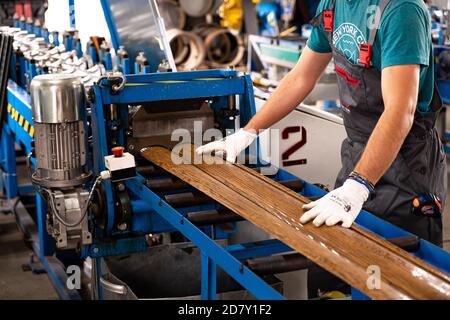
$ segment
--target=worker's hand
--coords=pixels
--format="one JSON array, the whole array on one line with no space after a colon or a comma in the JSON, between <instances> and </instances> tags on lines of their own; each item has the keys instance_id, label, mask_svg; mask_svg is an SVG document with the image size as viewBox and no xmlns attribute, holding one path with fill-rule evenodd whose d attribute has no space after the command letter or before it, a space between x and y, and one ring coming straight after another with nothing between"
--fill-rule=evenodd
<instances>
[{"instance_id":1,"label":"worker's hand","mask_svg":"<svg viewBox=\"0 0 450 320\"><path fill-rule=\"evenodd\" d=\"M214 151L217 155L221 155L226 154L226 159L228 162L235 163L237 156L255 140L258 135L253 132L242 129L239 130L239 131L223 139L209 143L196 149L196 153L199 155L204 154L209 154Z\"/></svg>"},{"instance_id":2,"label":"worker's hand","mask_svg":"<svg viewBox=\"0 0 450 320\"><path fill-rule=\"evenodd\" d=\"M336 225L337 223L342 222L342 226L349 229L360 212L364 203L369 198L369 190L363 184L351 179L347 179L343 186L334 190L318 200L302 206L305 212L300 219L300 223L304 224L314 219L313 224L318 227L325 223L328 226Z\"/></svg>"}]
</instances>

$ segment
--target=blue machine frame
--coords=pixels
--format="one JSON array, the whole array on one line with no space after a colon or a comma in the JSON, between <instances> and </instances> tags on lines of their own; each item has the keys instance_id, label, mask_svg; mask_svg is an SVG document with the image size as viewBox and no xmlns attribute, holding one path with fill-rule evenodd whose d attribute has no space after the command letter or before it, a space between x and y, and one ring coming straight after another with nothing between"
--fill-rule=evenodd
<instances>
[{"instance_id":1,"label":"blue machine frame","mask_svg":"<svg viewBox=\"0 0 450 320\"><path fill-rule=\"evenodd\" d=\"M289 247L277 240L268 240L260 242L232 245L222 248L203 230L190 223L186 217L186 208L173 208L159 195L148 188L143 177L139 175L125 183L132 196L131 204L133 211L132 231L144 233L179 231L200 249L202 262L202 299L214 299L216 292L216 268L220 267L257 298L262 299L283 299L281 295L241 263L239 259L250 258L284 252L292 251ZM103 110L112 103L121 106L124 123L127 123L125 106L132 103L198 98L225 97L232 95L240 96L241 126L255 113L252 82L249 76L239 76L235 71L210 71L182 72L127 76L127 84L121 92L112 92L105 79L94 87L95 103L92 109L93 148L93 170L96 174L105 169L103 157L109 154L110 145L107 136L109 128L112 124L106 123ZM30 189L30 185L17 185L14 151L14 143L21 145L27 152L31 150L32 137L20 123L26 120L32 125L30 100L27 93L10 80L8 90L9 114L3 126L1 159L3 174L1 179L8 198L11 199ZM130 235L124 238L111 240L117 233L110 224L106 227L108 240L96 237L93 244L84 248L81 253L83 257L89 256L96 259L106 256L144 251L147 247L144 237ZM45 202L37 195L38 224L39 238L36 242L35 250L63 298L73 297L73 293L68 292L63 281L58 276L64 277L60 270L56 273L50 261L54 261L55 250L53 239L46 233L45 222L46 211ZM366 212L362 212L357 219L358 224L386 239L408 236L408 233ZM444 271L450 272L450 255L441 249L421 239L420 248L415 255ZM114 200L109 182L103 182L106 193L108 221L113 221L114 213ZM324 191L306 182L301 194L307 197L323 196ZM273 180L280 181L293 179L296 177L280 169ZM354 289L353 298L365 298ZM101 299L101 287L98 295ZM217 207L218 203L210 206Z\"/></svg>"},{"instance_id":2,"label":"blue machine frame","mask_svg":"<svg viewBox=\"0 0 450 320\"><path fill-rule=\"evenodd\" d=\"M138 176L125 182L132 196L131 205L133 213L131 231L123 233L113 229L114 213L114 198L110 181L104 181L103 186L106 196L106 212L108 223L105 230L94 230L94 243L83 248L79 255L81 258L89 256L97 260L98 277L101 276L101 257L146 251L147 245L143 234L178 231L195 244L201 250L201 295L203 299L215 299L217 290L216 281L217 266L221 268L258 299L284 299L280 294L245 266L240 260L245 259L292 251L288 246L277 240L267 240L253 243L235 244L222 248L213 240L214 236L208 229L195 227L185 216L188 211L220 208L219 204L204 205L193 208L174 208L164 201L163 194L155 193L146 186L144 177ZM240 125L243 126L255 113L252 81L248 75L242 76L233 71L205 71L150 74L126 76L127 85L119 93L111 90L107 80L103 80L93 88L95 98L91 118L93 137L92 169L96 175L105 169L103 157L109 154L110 147L108 137L109 129L114 123L105 122L104 109L111 104L119 105L121 124L128 123L127 104L182 99L220 97L212 108L221 108L222 98L232 95L239 96L240 116ZM0 190L4 190L7 198L13 200L33 191L31 184L18 184L15 151L15 143L28 154L31 150L34 133L30 99L28 93L11 79L8 84L8 115L2 126L0 157ZM37 235L33 239L33 249L49 276L61 299L80 299L79 292L67 289L63 255L55 250L54 239L48 235L45 224L47 208L42 198L36 193ZM409 236L407 232L363 211L357 218L356 223L383 238L388 239ZM426 241L420 239L420 248L415 255L442 270L450 273L450 254ZM120 46L114 22L108 12L107 1L102 2L115 50ZM308 197L322 196L326 192L313 185L305 182L301 195ZM297 178L280 169L273 179L278 182ZM356 290L352 290L353 299L365 299L366 297ZM120 144L124 144L124 131L127 127L122 127L118 135ZM29 217L18 217L21 224L31 223ZM98 289L99 299L103 298L100 284ZM76 22L71 19L73 28ZM99 236L104 231L105 236Z\"/></svg>"}]
</instances>

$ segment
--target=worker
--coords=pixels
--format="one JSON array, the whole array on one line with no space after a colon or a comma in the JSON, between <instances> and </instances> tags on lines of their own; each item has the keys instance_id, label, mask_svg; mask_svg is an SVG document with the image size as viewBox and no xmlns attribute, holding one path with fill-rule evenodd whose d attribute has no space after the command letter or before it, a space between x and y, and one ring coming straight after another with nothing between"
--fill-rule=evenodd
<instances>
[{"instance_id":1,"label":"worker","mask_svg":"<svg viewBox=\"0 0 450 320\"><path fill-rule=\"evenodd\" d=\"M423 0L322 0L318 8L318 14L312 21L313 31L296 66L285 77L265 105L244 128L222 140L210 143L197 149L197 154L216 152L226 153L228 161L234 162L237 155L253 142L259 132L270 127L294 110L308 95L333 57L338 82L341 108L347 136L341 147L342 168L339 172L334 190L318 200L304 206L300 222L305 223L312 221L317 226L326 225L331 226L341 223L343 227L350 228L362 208L398 226L438 245L442 245L442 219L441 214L446 195L447 177L445 154L435 126L435 121L442 103L434 81L430 16ZM323 139L327 138L327 133L323 131Z\"/></svg>"}]
</instances>

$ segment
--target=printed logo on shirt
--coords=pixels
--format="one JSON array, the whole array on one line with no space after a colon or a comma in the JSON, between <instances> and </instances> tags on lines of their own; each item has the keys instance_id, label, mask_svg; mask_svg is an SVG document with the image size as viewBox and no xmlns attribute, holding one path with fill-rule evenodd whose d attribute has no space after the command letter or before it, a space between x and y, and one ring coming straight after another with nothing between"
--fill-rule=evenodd
<instances>
[{"instance_id":1,"label":"printed logo on shirt","mask_svg":"<svg viewBox=\"0 0 450 320\"><path fill-rule=\"evenodd\" d=\"M359 48L361 44L365 44L367 43L366 39L364 35L357 26L351 23L343 23L337 28L335 30L333 34L333 45L345 55L347 59L348 59L354 63L356 63L359 58Z\"/></svg>"}]
</instances>

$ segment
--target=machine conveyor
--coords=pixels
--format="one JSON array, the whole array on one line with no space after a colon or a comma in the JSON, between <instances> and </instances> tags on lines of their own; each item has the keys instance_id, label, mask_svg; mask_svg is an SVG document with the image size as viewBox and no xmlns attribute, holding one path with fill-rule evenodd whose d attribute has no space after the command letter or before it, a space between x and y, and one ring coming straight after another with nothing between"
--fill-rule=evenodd
<instances>
[{"instance_id":1,"label":"machine conveyor","mask_svg":"<svg viewBox=\"0 0 450 320\"><path fill-rule=\"evenodd\" d=\"M374 299L450 299L450 276L401 249L356 225L349 229L337 227L328 227L316 228L311 224L303 225L298 222L302 205L310 200L260 174L242 165L220 164L189 164L193 158L191 146L181 149L180 156L162 147L152 147L142 150L142 154L145 158L178 177L272 235L308 258ZM371 266L378 266L381 271L381 282L379 288L371 288L367 284L368 276L367 269ZM174 158L178 164L184 160L183 164L174 165ZM210 158L206 163L212 163Z\"/></svg>"}]
</instances>

